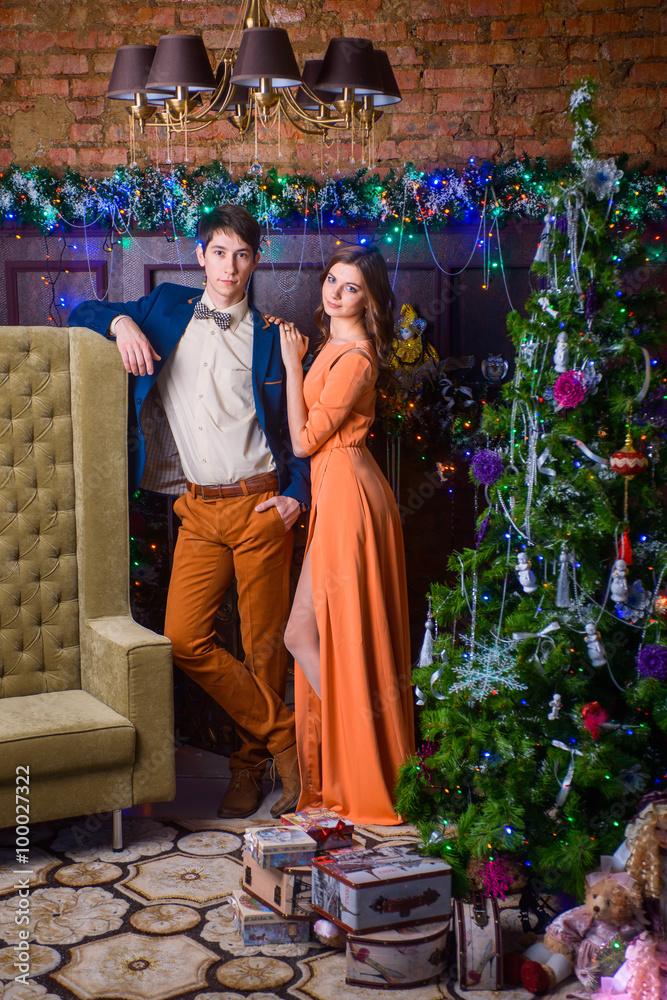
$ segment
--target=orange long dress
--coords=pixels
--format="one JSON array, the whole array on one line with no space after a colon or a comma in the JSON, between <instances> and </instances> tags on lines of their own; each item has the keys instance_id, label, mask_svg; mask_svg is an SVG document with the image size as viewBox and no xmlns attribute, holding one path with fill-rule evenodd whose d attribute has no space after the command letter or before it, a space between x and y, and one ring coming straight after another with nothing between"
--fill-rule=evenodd
<instances>
[{"instance_id":1,"label":"orange long dress","mask_svg":"<svg viewBox=\"0 0 667 1000\"><path fill-rule=\"evenodd\" d=\"M298 809L323 805L358 823L385 825L402 822L393 808L393 791L399 765L414 749L412 691L404 549L399 513L391 489L364 443L374 418L376 369L364 341L352 344L324 345L303 383L308 420L301 434L301 446L311 456L312 502L307 548L310 554L314 605L320 640L322 701L317 697L300 668L295 671L296 727L302 786Z\"/></svg>"}]
</instances>

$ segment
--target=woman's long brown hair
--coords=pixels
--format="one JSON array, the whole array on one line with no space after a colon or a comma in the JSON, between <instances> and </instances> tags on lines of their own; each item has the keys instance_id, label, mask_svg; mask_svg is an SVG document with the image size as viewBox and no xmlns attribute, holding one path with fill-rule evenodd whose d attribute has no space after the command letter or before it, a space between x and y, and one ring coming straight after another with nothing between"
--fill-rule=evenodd
<instances>
[{"instance_id":1,"label":"woman's long brown hair","mask_svg":"<svg viewBox=\"0 0 667 1000\"><path fill-rule=\"evenodd\" d=\"M361 285L366 297L366 310L363 320L368 335L375 349L378 366L378 387L382 388L391 378L391 370L387 361L394 336L394 310L395 298L389 282L385 260L377 249L373 247L352 246L341 248L335 252L320 275L320 283L322 287L333 265L340 263L358 267L362 280ZM315 314L315 320L322 336L316 348L318 353L330 338L330 319L320 302Z\"/></svg>"}]
</instances>

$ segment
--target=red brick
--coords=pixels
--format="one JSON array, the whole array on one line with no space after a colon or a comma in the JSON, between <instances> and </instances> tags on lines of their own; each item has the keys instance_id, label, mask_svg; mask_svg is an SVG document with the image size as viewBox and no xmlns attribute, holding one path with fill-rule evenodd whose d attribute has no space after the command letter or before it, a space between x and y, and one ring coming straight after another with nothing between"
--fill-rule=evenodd
<instances>
[{"instance_id":1,"label":"red brick","mask_svg":"<svg viewBox=\"0 0 667 1000\"><path fill-rule=\"evenodd\" d=\"M0 168L8 167L14 159L14 154L12 150L8 149L0 149Z\"/></svg>"},{"instance_id":2,"label":"red brick","mask_svg":"<svg viewBox=\"0 0 667 1000\"><path fill-rule=\"evenodd\" d=\"M655 151L655 145L642 134L630 134L626 133L622 135L601 135L596 141L596 147L599 154L616 156L625 153L651 156Z\"/></svg>"},{"instance_id":3,"label":"red brick","mask_svg":"<svg viewBox=\"0 0 667 1000\"><path fill-rule=\"evenodd\" d=\"M607 60L614 61L644 59L650 58L653 53L653 39L649 38L619 38L611 39L603 43L602 48L602 54Z\"/></svg>"},{"instance_id":4,"label":"red brick","mask_svg":"<svg viewBox=\"0 0 667 1000\"><path fill-rule=\"evenodd\" d=\"M519 114L542 114L546 112L555 112L562 113L566 111L568 106L568 96L565 90L540 90L517 94L513 106Z\"/></svg>"},{"instance_id":5,"label":"red brick","mask_svg":"<svg viewBox=\"0 0 667 1000\"><path fill-rule=\"evenodd\" d=\"M580 80L590 74L594 80L600 80L600 64L592 62L579 62L575 64L565 66L563 77L563 82L567 84L575 84Z\"/></svg>"},{"instance_id":6,"label":"red brick","mask_svg":"<svg viewBox=\"0 0 667 1000\"><path fill-rule=\"evenodd\" d=\"M493 107L493 91L485 91L469 92L464 91L438 93L437 111L444 114L454 112L463 113L479 111L490 111Z\"/></svg>"},{"instance_id":7,"label":"red brick","mask_svg":"<svg viewBox=\"0 0 667 1000\"><path fill-rule=\"evenodd\" d=\"M67 27L74 28L82 28L87 22L87 16L88 12L86 7L81 4L74 4L70 6L66 21Z\"/></svg>"},{"instance_id":8,"label":"red brick","mask_svg":"<svg viewBox=\"0 0 667 1000\"><path fill-rule=\"evenodd\" d=\"M2 102L0 105L0 115L12 116L20 111L22 112L32 110L35 106L35 102Z\"/></svg>"},{"instance_id":9,"label":"red brick","mask_svg":"<svg viewBox=\"0 0 667 1000\"><path fill-rule=\"evenodd\" d=\"M494 70L490 67L479 67L471 69L430 69L424 70L424 88L429 89L456 89L460 88L477 89L489 89L493 82Z\"/></svg>"},{"instance_id":10,"label":"red brick","mask_svg":"<svg viewBox=\"0 0 667 1000\"><path fill-rule=\"evenodd\" d=\"M33 75L38 74L52 76L70 76L80 74L86 74L88 70L88 57L75 55L59 56L24 56L21 60L21 68L23 73Z\"/></svg>"},{"instance_id":11,"label":"red brick","mask_svg":"<svg viewBox=\"0 0 667 1000\"><path fill-rule=\"evenodd\" d=\"M151 26L154 28L173 28L175 25L175 8L162 8L154 12L151 22Z\"/></svg>"},{"instance_id":12,"label":"red brick","mask_svg":"<svg viewBox=\"0 0 667 1000\"><path fill-rule=\"evenodd\" d=\"M436 18L440 18L448 14L460 16L461 12L461 4L459 0L422 0L420 2L412 3L410 8L414 22Z\"/></svg>"},{"instance_id":13,"label":"red brick","mask_svg":"<svg viewBox=\"0 0 667 1000\"><path fill-rule=\"evenodd\" d=\"M539 38L562 33L562 21L555 19L547 19L540 17L527 17L523 18L515 18L508 21L492 21L491 26L491 37L496 41L525 38Z\"/></svg>"},{"instance_id":14,"label":"red brick","mask_svg":"<svg viewBox=\"0 0 667 1000\"><path fill-rule=\"evenodd\" d=\"M48 79L33 79L29 80L18 79L16 82L16 90L19 97L29 97L47 95L62 97L69 97L70 84L68 80L56 80Z\"/></svg>"},{"instance_id":15,"label":"red brick","mask_svg":"<svg viewBox=\"0 0 667 1000\"><path fill-rule=\"evenodd\" d=\"M503 0L502 6L504 14L509 16L526 15L537 15L543 13L543 4L542 0Z\"/></svg>"},{"instance_id":16,"label":"red brick","mask_svg":"<svg viewBox=\"0 0 667 1000\"><path fill-rule=\"evenodd\" d=\"M462 44L452 46L451 53L452 62L456 63L489 65L490 64L514 64L517 60L517 53L513 45L506 43L495 43L493 44Z\"/></svg>"},{"instance_id":17,"label":"red brick","mask_svg":"<svg viewBox=\"0 0 667 1000\"><path fill-rule=\"evenodd\" d=\"M305 9L301 4L296 7L289 7L284 4L277 4L272 7L272 14L271 19L273 24L288 24L298 22L305 19Z\"/></svg>"},{"instance_id":18,"label":"red brick","mask_svg":"<svg viewBox=\"0 0 667 1000\"><path fill-rule=\"evenodd\" d=\"M100 143L103 136L103 126L99 124L72 124L69 129L69 138L72 143L76 143L91 142Z\"/></svg>"},{"instance_id":19,"label":"red brick","mask_svg":"<svg viewBox=\"0 0 667 1000\"><path fill-rule=\"evenodd\" d=\"M35 15L24 8L18 7L0 9L0 26L4 27L8 27L20 25L33 25L35 22Z\"/></svg>"},{"instance_id":20,"label":"red brick","mask_svg":"<svg viewBox=\"0 0 667 1000\"><path fill-rule=\"evenodd\" d=\"M13 31L0 31L0 50L19 50L21 47L21 43L18 32Z\"/></svg>"},{"instance_id":21,"label":"red brick","mask_svg":"<svg viewBox=\"0 0 667 1000\"><path fill-rule=\"evenodd\" d=\"M119 34L94 31L63 31L55 33L56 44L61 48L82 49L116 49L125 43L124 37Z\"/></svg>"},{"instance_id":22,"label":"red brick","mask_svg":"<svg viewBox=\"0 0 667 1000\"><path fill-rule=\"evenodd\" d=\"M614 131L621 132L649 131L661 128L663 115L661 109L657 108L637 108L632 111L604 113L613 122ZM612 128L606 128L606 132L611 132Z\"/></svg>"},{"instance_id":23,"label":"red brick","mask_svg":"<svg viewBox=\"0 0 667 1000\"><path fill-rule=\"evenodd\" d=\"M591 60L596 60L599 56L600 47L598 43L590 43L578 42L568 46L568 59Z\"/></svg>"},{"instance_id":24,"label":"red brick","mask_svg":"<svg viewBox=\"0 0 667 1000\"><path fill-rule=\"evenodd\" d=\"M195 6L188 8L183 7L179 12L179 18L181 26L199 25L203 26L228 25L233 25L236 21L238 14L237 10L229 7L201 6Z\"/></svg>"},{"instance_id":25,"label":"red brick","mask_svg":"<svg viewBox=\"0 0 667 1000\"><path fill-rule=\"evenodd\" d=\"M423 64L423 57L417 54L414 46L402 45L404 46L391 46L386 49L393 67L402 66L415 66Z\"/></svg>"},{"instance_id":26,"label":"red brick","mask_svg":"<svg viewBox=\"0 0 667 1000\"><path fill-rule=\"evenodd\" d=\"M534 129L527 124L525 117L517 117L498 115L496 118L496 132L498 135L517 136L527 136L534 135Z\"/></svg>"},{"instance_id":27,"label":"red brick","mask_svg":"<svg viewBox=\"0 0 667 1000\"><path fill-rule=\"evenodd\" d=\"M379 160L394 159L398 158L398 154L395 141L383 141L377 146L376 155Z\"/></svg>"},{"instance_id":28,"label":"red brick","mask_svg":"<svg viewBox=\"0 0 667 1000\"><path fill-rule=\"evenodd\" d=\"M125 166L128 161L128 154L126 150L112 149L84 148L80 150L79 155L82 166L91 168Z\"/></svg>"},{"instance_id":29,"label":"red brick","mask_svg":"<svg viewBox=\"0 0 667 1000\"><path fill-rule=\"evenodd\" d=\"M374 21L365 27L368 33L366 37L370 38L374 42L402 41L407 39L407 29L405 23L379 23Z\"/></svg>"},{"instance_id":30,"label":"red brick","mask_svg":"<svg viewBox=\"0 0 667 1000\"><path fill-rule=\"evenodd\" d=\"M546 140L539 140L521 139L516 142L514 147L515 153L519 156L524 152L532 158L539 156L562 158L570 158L571 154L571 141L567 139L560 139L550 138Z\"/></svg>"},{"instance_id":31,"label":"red brick","mask_svg":"<svg viewBox=\"0 0 667 1000\"><path fill-rule=\"evenodd\" d=\"M77 164L77 157L76 150L72 148L52 148L47 154L47 160L54 166L68 166L74 168Z\"/></svg>"},{"instance_id":32,"label":"red brick","mask_svg":"<svg viewBox=\"0 0 667 1000\"><path fill-rule=\"evenodd\" d=\"M413 90L419 87L420 79L420 70L411 70L399 69L394 66L394 72L396 80L401 91L408 90Z\"/></svg>"},{"instance_id":33,"label":"red brick","mask_svg":"<svg viewBox=\"0 0 667 1000\"><path fill-rule=\"evenodd\" d=\"M426 140L422 139L415 140L411 139L400 142L397 147L398 154L406 160L416 160L429 161L434 162L437 158L437 144L435 139Z\"/></svg>"},{"instance_id":34,"label":"red brick","mask_svg":"<svg viewBox=\"0 0 667 1000\"><path fill-rule=\"evenodd\" d=\"M593 32L594 18L590 15L585 15L575 18L566 18L564 24L565 32L568 37L576 35L589 37ZM616 27L605 28L604 33L610 32L615 33L617 29ZM609 15L610 18L618 20L621 15ZM598 22L596 17L595 22Z\"/></svg>"},{"instance_id":35,"label":"red brick","mask_svg":"<svg viewBox=\"0 0 667 1000\"><path fill-rule=\"evenodd\" d=\"M32 32L24 35L21 40L20 46L21 50L28 51L36 51L41 53L55 45L55 38L53 34L46 32Z\"/></svg>"},{"instance_id":36,"label":"red brick","mask_svg":"<svg viewBox=\"0 0 667 1000\"><path fill-rule=\"evenodd\" d=\"M9 57L0 57L0 74L5 74L10 75L15 73L16 69L16 65L15 60Z\"/></svg>"},{"instance_id":37,"label":"red brick","mask_svg":"<svg viewBox=\"0 0 667 1000\"><path fill-rule=\"evenodd\" d=\"M469 14L475 17L500 16L503 12L503 7L502 0L469 0Z\"/></svg>"},{"instance_id":38,"label":"red brick","mask_svg":"<svg viewBox=\"0 0 667 1000\"><path fill-rule=\"evenodd\" d=\"M472 158L482 159L486 160L490 159L499 153L501 148L500 143L495 139L476 140L454 140L453 145L454 154L461 160L468 160Z\"/></svg>"},{"instance_id":39,"label":"red brick","mask_svg":"<svg viewBox=\"0 0 667 1000\"><path fill-rule=\"evenodd\" d=\"M629 77L631 82L636 83L663 83L667 82L667 64L656 62L654 63L642 63L636 64L631 68Z\"/></svg>"},{"instance_id":40,"label":"red brick","mask_svg":"<svg viewBox=\"0 0 667 1000\"><path fill-rule=\"evenodd\" d=\"M645 87L630 87L626 86L613 91L598 93L596 96L596 106L601 109L608 108L615 110L620 107L636 106L643 108L655 103L656 94L656 90L649 90Z\"/></svg>"},{"instance_id":41,"label":"red brick","mask_svg":"<svg viewBox=\"0 0 667 1000\"><path fill-rule=\"evenodd\" d=\"M431 113L434 109L434 96L430 93L414 93L405 95L400 103L392 107L391 114Z\"/></svg>"},{"instance_id":42,"label":"red brick","mask_svg":"<svg viewBox=\"0 0 667 1000\"><path fill-rule=\"evenodd\" d=\"M92 118L100 117L104 113L105 107L105 101L101 100L89 101L82 100L80 101L73 100L67 102L67 106L73 113L77 119Z\"/></svg>"},{"instance_id":43,"label":"red brick","mask_svg":"<svg viewBox=\"0 0 667 1000\"><path fill-rule=\"evenodd\" d=\"M126 146L129 142L129 118L127 125L115 125L109 126L106 130L106 137L108 141L116 143L124 143ZM198 141L208 136L202 134L207 130L202 130L202 132L197 133Z\"/></svg>"},{"instance_id":44,"label":"red brick","mask_svg":"<svg viewBox=\"0 0 667 1000\"><path fill-rule=\"evenodd\" d=\"M108 88L108 79L94 79L78 80L76 79L72 81L72 95L74 98L81 97L85 98L98 97L105 95Z\"/></svg>"},{"instance_id":45,"label":"red brick","mask_svg":"<svg viewBox=\"0 0 667 1000\"><path fill-rule=\"evenodd\" d=\"M151 25L153 22L153 9L147 6L143 6L127 5L128 6L108 7L106 11L106 20L110 23L125 26L130 26L134 27L142 25Z\"/></svg>"},{"instance_id":46,"label":"red brick","mask_svg":"<svg viewBox=\"0 0 667 1000\"><path fill-rule=\"evenodd\" d=\"M650 6L654 6L658 7L662 5L663 0L625 0L625 6L629 8L638 7L640 6L645 7Z\"/></svg>"},{"instance_id":47,"label":"red brick","mask_svg":"<svg viewBox=\"0 0 667 1000\"><path fill-rule=\"evenodd\" d=\"M627 15L615 13L596 15L593 19L593 27L586 34L607 34L616 35L622 32L628 32L636 30L636 23L634 18ZM565 22L569 32L568 26L569 22Z\"/></svg>"},{"instance_id":48,"label":"red brick","mask_svg":"<svg viewBox=\"0 0 667 1000\"><path fill-rule=\"evenodd\" d=\"M623 0L579 0L579 9L582 11L600 11L617 10L621 8L623 4Z\"/></svg>"},{"instance_id":49,"label":"red brick","mask_svg":"<svg viewBox=\"0 0 667 1000\"><path fill-rule=\"evenodd\" d=\"M415 135L455 135L462 124L462 118L452 118L448 119L441 117L427 121L424 117L412 118L404 116L393 116L392 121L392 134L405 133Z\"/></svg>"},{"instance_id":50,"label":"red brick","mask_svg":"<svg viewBox=\"0 0 667 1000\"><path fill-rule=\"evenodd\" d=\"M653 38L653 56L660 58L667 58L667 35L662 35L664 36Z\"/></svg>"},{"instance_id":51,"label":"red brick","mask_svg":"<svg viewBox=\"0 0 667 1000\"><path fill-rule=\"evenodd\" d=\"M556 68L511 68L506 71L507 84L510 89L529 90L534 88L551 87L558 87L561 83L561 70Z\"/></svg>"},{"instance_id":52,"label":"red brick","mask_svg":"<svg viewBox=\"0 0 667 1000\"><path fill-rule=\"evenodd\" d=\"M477 36L478 27L474 24L453 24L440 22L436 23L427 23L417 25L415 33L417 37L421 38L426 41L452 41L473 42Z\"/></svg>"},{"instance_id":53,"label":"red brick","mask_svg":"<svg viewBox=\"0 0 667 1000\"><path fill-rule=\"evenodd\" d=\"M381 0L365 0L362 7L357 0L325 0L322 9L325 12L333 12L338 14L343 21L359 19L359 13L363 14L362 20L368 20L367 15L375 12L379 10L381 6Z\"/></svg>"}]
</instances>

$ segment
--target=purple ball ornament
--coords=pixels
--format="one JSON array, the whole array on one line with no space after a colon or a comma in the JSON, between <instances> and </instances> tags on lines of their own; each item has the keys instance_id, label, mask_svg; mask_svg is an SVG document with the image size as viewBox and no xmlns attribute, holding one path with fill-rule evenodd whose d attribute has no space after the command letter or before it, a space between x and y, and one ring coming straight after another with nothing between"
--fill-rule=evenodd
<instances>
[{"instance_id":1,"label":"purple ball ornament","mask_svg":"<svg viewBox=\"0 0 667 1000\"><path fill-rule=\"evenodd\" d=\"M661 681L667 681L667 646L656 644L650 644L643 647L638 654L636 659L637 667L637 671L640 677L647 678L652 678Z\"/></svg>"},{"instance_id":2,"label":"purple ball ornament","mask_svg":"<svg viewBox=\"0 0 667 1000\"><path fill-rule=\"evenodd\" d=\"M564 409L576 407L586 396L586 381L582 372L577 370L570 370L563 373L557 378L553 388L553 393L554 399L560 408Z\"/></svg>"},{"instance_id":3,"label":"purple ball ornament","mask_svg":"<svg viewBox=\"0 0 667 1000\"><path fill-rule=\"evenodd\" d=\"M487 486L493 485L502 476L504 469L502 460L498 453L487 449L478 452L473 456L470 467L470 473L473 479L482 485Z\"/></svg>"}]
</instances>

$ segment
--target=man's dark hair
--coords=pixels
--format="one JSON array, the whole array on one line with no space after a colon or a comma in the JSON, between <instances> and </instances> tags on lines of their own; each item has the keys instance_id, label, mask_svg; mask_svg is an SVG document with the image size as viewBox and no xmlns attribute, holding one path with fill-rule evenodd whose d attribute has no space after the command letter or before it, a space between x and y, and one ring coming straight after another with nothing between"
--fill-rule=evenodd
<instances>
[{"instance_id":1,"label":"man's dark hair","mask_svg":"<svg viewBox=\"0 0 667 1000\"><path fill-rule=\"evenodd\" d=\"M198 239L204 253L213 236L218 232L233 233L251 247L254 255L258 252L261 238L260 226L254 217L246 210L239 206L231 204L224 204L217 207L201 216L198 223Z\"/></svg>"}]
</instances>

